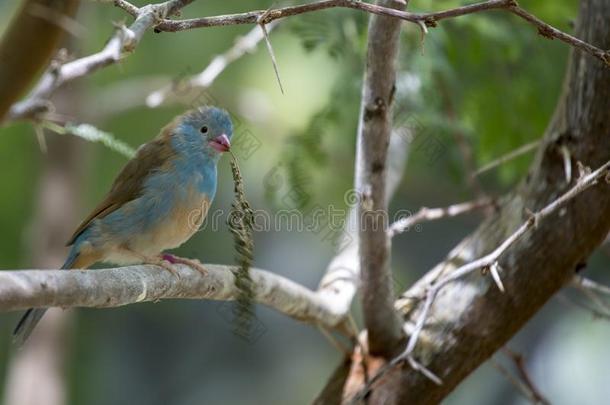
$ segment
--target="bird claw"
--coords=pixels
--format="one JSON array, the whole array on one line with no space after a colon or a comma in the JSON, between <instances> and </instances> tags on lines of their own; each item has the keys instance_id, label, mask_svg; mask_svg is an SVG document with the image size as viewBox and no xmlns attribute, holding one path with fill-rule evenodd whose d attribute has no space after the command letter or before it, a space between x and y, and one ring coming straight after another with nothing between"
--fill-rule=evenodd
<instances>
[{"instance_id":1,"label":"bird claw","mask_svg":"<svg viewBox=\"0 0 610 405\"><path fill-rule=\"evenodd\" d=\"M183 264L188 266L196 270L203 275L207 275L208 273L207 269L203 265L199 260L180 257L170 254L163 254L162 256L163 260L168 262L172 264Z\"/></svg>"},{"instance_id":2,"label":"bird claw","mask_svg":"<svg viewBox=\"0 0 610 405\"><path fill-rule=\"evenodd\" d=\"M180 281L181 277L178 271L173 265L174 264L172 261L168 260L164 257L154 264L168 271Z\"/></svg>"}]
</instances>

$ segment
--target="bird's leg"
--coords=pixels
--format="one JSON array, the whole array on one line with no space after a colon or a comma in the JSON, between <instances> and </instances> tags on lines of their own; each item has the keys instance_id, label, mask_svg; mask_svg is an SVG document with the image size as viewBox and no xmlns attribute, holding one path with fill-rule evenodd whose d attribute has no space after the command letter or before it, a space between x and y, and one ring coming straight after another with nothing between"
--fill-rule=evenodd
<instances>
[{"instance_id":1,"label":"bird's leg","mask_svg":"<svg viewBox=\"0 0 610 405\"><path fill-rule=\"evenodd\" d=\"M170 261L166 259L163 254L163 256L147 260L147 263L155 265L161 267L166 270L173 274L173 275L179 279L181 278L181 277L178 271L173 265L173 262Z\"/></svg>"},{"instance_id":2,"label":"bird's leg","mask_svg":"<svg viewBox=\"0 0 610 405\"><path fill-rule=\"evenodd\" d=\"M166 259L165 255L155 256L147 256L134 251L128 248L123 247L122 249L132 255L137 257L141 260L143 264L148 264L157 266L162 268L168 271L177 278L180 279L180 275L177 269L172 265L176 262Z\"/></svg>"},{"instance_id":3,"label":"bird's leg","mask_svg":"<svg viewBox=\"0 0 610 405\"><path fill-rule=\"evenodd\" d=\"M199 260L180 257L172 254L165 253L161 256L163 260L168 262L172 264L183 264L193 268L198 271L203 275L207 275L208 274L207 270Z\"/></svg>"}]
</instances>

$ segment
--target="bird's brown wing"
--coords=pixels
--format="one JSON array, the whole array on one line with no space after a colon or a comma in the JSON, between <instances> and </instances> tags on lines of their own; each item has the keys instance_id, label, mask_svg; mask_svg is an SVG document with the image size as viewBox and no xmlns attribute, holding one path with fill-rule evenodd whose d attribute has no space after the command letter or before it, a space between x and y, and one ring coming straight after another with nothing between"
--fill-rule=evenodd
<instances>
[{"instance_id":1,"label":"bird's brown wing","mask_svg":"<svg viewBox=\"0 0 610 405\"><path fill-rule=\"evenodd\" d=\"M141 146L134 157L126 164L116 178L109 192L103 200L85 219L78 227L69 240L66 245L69 246L73 244L75 240L87 227L95 219L105 217L128 202L135 199L141 195L143 184L148 175L153 171L159 168L169 161L174 154L174 152L169 142L171 133L171 125L168 125L157 138Z\"/></svg>"}]
</instances>

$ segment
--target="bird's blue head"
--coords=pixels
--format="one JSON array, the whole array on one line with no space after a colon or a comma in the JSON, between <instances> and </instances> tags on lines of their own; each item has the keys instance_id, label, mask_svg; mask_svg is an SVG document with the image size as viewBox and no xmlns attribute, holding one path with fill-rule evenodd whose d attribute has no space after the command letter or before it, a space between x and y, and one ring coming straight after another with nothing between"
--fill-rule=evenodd
<instances>
[{"instance_id":1,"label":"bird's blue head","mask_svg":"<svg viewBox=\"0 0 610 405\"><path fill-rule=\"evenodd\" d=\"M180 139L180 146L195 149L203 148L203 152L214 158L218 158L223 153L230 149L230 142L233 132L233 126L229 114L224 110L214 107L206 106L202 106L189 111L177 118L176 129Z\"/></svg>"}]
</instances>

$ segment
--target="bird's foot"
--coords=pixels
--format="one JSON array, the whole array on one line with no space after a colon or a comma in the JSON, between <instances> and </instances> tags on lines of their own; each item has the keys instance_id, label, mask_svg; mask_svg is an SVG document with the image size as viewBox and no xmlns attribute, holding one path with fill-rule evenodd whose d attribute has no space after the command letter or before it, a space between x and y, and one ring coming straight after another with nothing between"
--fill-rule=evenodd
<instances>
[{"instance_id":1,"label":"bird's foot","mask_svg":"<svg viewBox=\"0 0 610 405\"><path fill-rule=\"evenodd\" d=\"M169 260L163 255L161 258L151 263L164 269L168 271L180 281L181 277L178 271L175 267L173 262Z\"/></svg>"},{"instance_id":2,"label":"bird's foot","mask_svg":"<svg viewBox=\"0 0 610 405\"><path fill-rule=\"evenodd\" d=\"M163 254L162 256L163 260L172 264L183 264L188 266L198 271L203 275L207 275L208 273L207 269L203 265L199 260L186 258L181 257L170 254Z\"/></svg>"}]
</instances>

